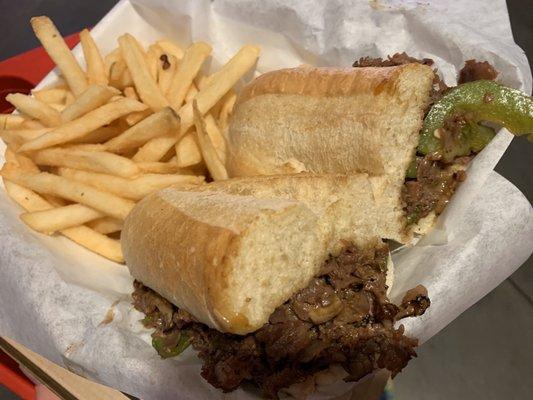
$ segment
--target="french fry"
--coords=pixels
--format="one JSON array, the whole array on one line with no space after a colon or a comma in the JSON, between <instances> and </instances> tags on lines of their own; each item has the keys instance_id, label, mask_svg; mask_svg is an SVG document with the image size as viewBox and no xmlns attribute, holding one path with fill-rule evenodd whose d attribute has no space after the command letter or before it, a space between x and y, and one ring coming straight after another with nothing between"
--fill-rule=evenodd
<instances>
[{"instance_id":1,"label":"french fry","mask_svg":"<svg viewBox=\"0 0 533 400\"><path fill-rule=\"evenodd\" d=\"M74 102L65 108L61 114L61 118L63 122L68 122L80 117L93 110L105 104L110 100L112 96L116 95L120 92L112 87L100 85L90 85L84 92L80 94Z\"/></svg>"},{"instance_id":2,"label":"french fry","mask_svg":"<svg viewBox=\"0 0 533 400\"><path fill-rule=\"evenodd\" d=\"M102 152L106 151L106 148L104 144L97 143L89 144L84 143L82 144L70 144L61 148L62 149L69 150L78 150L94 152ZM50 149L48 150L53 150L54 148Z\"/></svg>"},{"instance_id":3,"label":"french fry","mask_svg":"<svg viewBox=\"0 0 533 400\"><path fill-rule=\"evenodd\" d=\"M137 49L141 56L145 59L146 59L146 52L144 48L141 44L136 38L136 37L127 33L126 35L128 35L129 39L128 39Z\"/></svg>"},{"instance_id":4,"label":"french fry","mask_svg":"<svg viewBox=\"0 0 533 400\"><path fill-rule=\"evenodd\" d=\"M130 34L124 34L118 40L122 55L127 65L128 69L131 74L137 92L142 101L155 111L158 111L162 108L168 106L168 102L159 89L149 70L147 63L142 53L136 44L136 42Z\"/></svg>"},{"instance_id":5,"label":"french fry","mask_svg":"<svg viewBox=\"0 0 533 400\"><path fill-rule=\"evenodd\" d=\"M32 95L37 99L43 102L48 103L57 103L61 104L65 102L67 90L60 88L47 88L43 89L37 90L32 90Z\"/></svg>"},{"instance_id":6,"label":"french fry","mask_svg":"<svg viewBox=\"0 0 533 400\"><path fill-rule=\"evenodd\" d=\"M59 197L53 195L47 194L41 194L42 197L47 201L54 207L62 207L68 205L69 203L68 201Z\"/></svg>"},{"instance_id":7,"label":"french fry","mask_svg":"<svg viewBox=\"0 0 533 400\"><path fill-rule=\"evenodd\" d=\"M76 96L82 93L87 88L87 80L85 74L69 49L58 30L50 19L44 16L31 18L31 25L37 37L54 62L58 67L72 91Z\"/></svg>"},{"instance_id":8,"label":"french fry","mask_svg":"<svg viewBox=\"0 0 533 400\"><path fill-rule=\"evenodd\" d=\"M16 154L15 156L20 169L29 173L39 173L40 171L37 165L29 158L19 154Z\"/></svg>"},{"instance_id":9,"label":"french fry","mask_svg":"<svg viewBox=\"0 0 533 400\"><path fill-rule=\"evenodd\" d=\"M90 33L87 29L83 29L80 33L80 40L87 66L87 76L89 84L96 84L107 85L108 81L103 60L100 52Z\"/></svg>"},{"instance_id":10,"label":"french fry","mask_svg":"<svg viewBox=\"0 0 533 400\"><path fill-rule=\"evenodd\" d=\"M143 110L145 111L131 113L124 118L124 119L128 126L129 127L133 126L137 124L152 114L154 112L150 109Z\"/></svg>"},{"instance_id":11,"label":"french fry","mask_svg":"<svg viewBox=\"0 0 533 400\"><path fill-rule=\"evenodd\" d=\"M37 211L44 210L52 208L52 207L47 201L37 194L32 191L12 182L8 180L4 179L4 184L6 191L10 197L19 205L26 210L30 210Z\"/></svg>"},{"instance_id":12,"label":"french fry","mask_svg":"<svg viewBox=\"0 0 533 400\"><path fill-rule=\"evenodd\" d=\"M121 49L117 47L112 51L105 56L104 59L104 65L105 71L108 81L112 80L111 79L111 71L115 63L119 61L123 61L122 56L120 50Z\"/></svg>"},{"instance_id":13,"label":"french fry","mask_svg":"<svg viewBox=\"0 0 533 400\"><path fill-rule=\"evenodd\" d=\"M86 225L95 231L105 235L117 232L122 230L123 226L122 221L109 217L104 217L88 222Z\"/></svg>"},{"instance_id":14,"label":"french fry","mask_svg":"<svg viewBox=\"0 0 533 400\"><path fill-rule=\"evenodd\" d=\"M20 129L34 129L34 130L38 129L42 129L46 127L45 125L38 121L33 119L28 119L26 118L24 122L20 125Z\"/></svg>"},{"instance_id":15,"label":"french fry","mask_svg":"<svg viewBox=\"0 0 533 400\"><path fill-rule=\"evenodd\" d=\"M125 63L122 59L112 65L110 72L110 77L109 79L110 85L120 90L124 90L125 88L133 85L133 81L130 72L129 72Z\"/></svg>"},{"instance_id":16,"label":"french fry","mask_svg":"<svg viewBox=\"0 0 533 400\"><path fill-rule=\"evenodd\" d=\"M41 172L37 166L31 159L20 154L15 153L8 147L5 152L5 156L6 162L14 164L20 169L29 173L36 173Z\"/></svg>"},{"instance_id":17,"label":"french fry","mask_svg":"<svg viewBox=\"0 0 533 400\"><path fill-rule=\"evenodd\" d=\"M219 114L218 119L220 128L223 133L227 131L229 124L228 120L231 113L235 104L237 97L236 93L234 91L230 91L225 97L227 98L222 100L223 102Z\"/></svg>"},{"instance_id":18,"label":"french fry","mask_svg":"<svg viewBox=\"0 0 533 400\"><path fill-rule=\"evenodd\" d=\"M174 56L179 60L183 59L184 54L183 49L177 44L172 41L168 40L164 39L166 40L158 40L155 44L162 48L164 52Z\"/></svg>"},{"instance_id":19,"label":"french fry","mask_svg":"<svg viewBox=\"0 0 533 400\"><path fill-rule=\"evenodd\" d=\"M177 66L177 60L175 56L163 54L160 60L158 74L158 85L161 92L165 95L168 91L172 80L176 72Z\"/></svg>"},{"instance_id":20,"label":"french fry","mask_svg":"<svg viewBox=\"0 0 533 400\"><path fill-rule=\"evenodd\" d=\"M64 79L61 75L59 76L58 76L54 83L49 86L43 89L39 89L39 90L52 89L62 89L68 92L70 91L70 90L67 83L66 83Z\"/></svg>"},{"instance_id":21,"label":"french fry","mask_svg":"<svg viewBox=\"0 0 533 400\"><path fill-rule=\"evenodd\" d=\"M119 59L110 66L109 77L109 83L116 88L123 89L122 83L123 85L122 77L126 70L127 70L127 66L124 60Z\"/></svg>"},{"instance_id":22,"label":"french fry","mask_svg":"<svg viewBox=\"0 0 533 400\"><path fill-rule=\"evenodd\" d=\"M124 220L135 204L131 201L122 198L107 192L102 191L90 186L52 174L44 172L33 174L29 174L14 168L9 168L6 163L0 173L4 178L39 193L55 195L71 201L86 205L99 211L105 214L119 219Z\"/></svg>"},{"instance_id":23,"label":"french fry","mask_svg":"<svg viewBox=\"0 0 533 400\"><path fill-rule=\"evenodd\" d=\"M228 179L228 175L224 165L217 155L217 153L206 131L206 124L197 106L197 101L194 99L193 104L194 119L198 141L203 158L213 180L224 180Z\"/></svg>"},{"instance_id":24,"label":"french fry","mask_svg":"<svg viewBox=\"0 0 533 400\"><path fill-rule=\"evenodd\" d=\"M167 153L176 143L176 134L171 134L151 139L139 149L137 153L132 157L133 161L138 162L152 162L161 160Z\"/></svg>"},{"instance_id":25,"label":"french fry","mask_svg":"<svg viewBox=\"0 0 533 400\"><path fill-rule=\"evenodd\" d=\"M34 164L32 160L26 157L16 153L12 151L8 148L6 148L5 157L6 162L16 166L15 168L30 174L34 174L40 172L39 168ZM14 186L14 190L20 192L21 190L29 192L27 201L32 201L32 199L38 201L40 197L49 202L54 207L66 205L63 199L58 198L54 196L48 195L44 195L40 196L31 191L16 184L11 182L4 179L4 182ZM6 187L7 190L7 184Z\"/></svg>"},{"instance_id":26,"label":"french fry","mask_svg":"<svg viewBox=\"0 0 533 400\"><path fill-rule=\"evenodd\" d=\"M104 105L86 114L79 118L64 124L46 133L41 136L22 145L19 151L28 151L37 150L72 141L83 137L89 133L108 124L117 119L132 112L142 111L148 108L143 104L131 99L123 98L123 99Z\"/></svg>"},{"instance_id":27,"label":"french fry","mask_svg":"<svg viewBox=\"0 0 533 400\"><path fill-rule=\"evenodd\" d=\"M215 120L211 114L206 114L204 119L205 123L206 132L216 151L218 157L224 166L226 162L226 140L217 125Z\"/></svg>"},{"instance_id":28,"label":"french fry","mask_svg":"<svg viewBox=\"0 0 533 400\"><path fill-rule=\"evenodd\" d=\"M108 237L86 226L77 226L79 227L68 228L61 231L61 234L65 236L71 240L95 253L99 254L106 258L119 263L123 263L124 259L121 247L120 241Z\"/></svg>"},{"instance_id":29,"label":"french fry","mask_svg":"<svg viewBox=\"0 0 533 400\"><path fill-rule=\"evenodd\" d=\"M38 195L31 190L21 186L4 178L3 179L6 191L10 197L27 211L31 212L49 209L56 206L56 200L60 201L60 206L65 205L62 199L47 195ZM31 174L38 173L39 169L33 164L32 168L27 169L26 166L19 163L20 160L15 153L6 151L6 162L11 164L5 168L12 170L19 170ZM36 172L34 171L33 167L36 168Z\"/></svg>"},{"instance_id":30,"label":"french fry","mask_svg":"<svg viewBox=\"0 0 533 400\"><path fill-rule=\"evenodd\" d=\"M151 75L155 82L158 80L158 74L160 61L160 57L165 53L162 48L156 44L150 45L146 54L146 62Z\"/></svg>"},{"instance_id":31,"label":"french fry","mask_svg":"<svg viewBox=\"0 0 533 400\"><path fill-rule=\"evenodd\" d=\"M47 210L43 210L21 214L20 218L31 228L39 232L50 235L56 232L64 229L81 225L104 216L101 212L80 204L71 204L61 207L54 208Z\"/></svg>"},{"instance_id":32,"label":"french fry","mask_svg":"<svg viewBox=\"0 0 533 400\"><path fill-rule=\"evenodd\" d=\"M111 260L118 262L124 262L120 242L112 239L85 226L77 226L79 227L68 228L61 231L61 234L78 244L86 248ZM7 180L4 180L4 186L9 196L24 209L29 212L34 212L49 209L53 207L48 201L31 190Z\"/></svg>"},{"instance_id":33,"label":"french fry","mask_svg":"<svg viewBox=\"0 0 533 400\"><path fill-rule=\"evenodd\" d=\"M126 69L127 68L126 63L123 59L119 59L109 66L109 83L112 85L117 85L120 80L120 78Z\"/></svg>"},{"instance_id":34,"label":"french fry","mask_svg":"<svg viewBox=\"0 0 533 400\"><path fill-rule=\"evenodd\" d=\"M195 176L203 181L205 179L205 175L207 171L202 163L197 164L193 166L189 167L179 168L177 162L177 157L175 156L167 162L141 162L136 164L141 168L141 170L146 173L161 174L168 174L191 175Z\"/></svg>"},{"instance_id":35,"label":"french fry","mask_svg":"<svg viewBox=\"0 0 533 400\"><path fill-rule=\"evenodd\" d=\"M184 169L178 167L177 163L174 161L170 161L166 162L142 162L136 163L139 167L144 173L165 174L183 174L182 172ZM189 173L184 175L190 175Z\"/></svg>"},{"instance_id":36,"label":"french fry","mask_svg":"<svg viewBox=\"0 0 533 400\"><path fill-rule=\"evenodd\" d=\"M10 129L15 129L19 127L26 120L21 115L9 114L0 114L0 128L1 130Z\"/></svg>"},{"instance_id":37,"label":"french fry","mask_svg":"<svg viewBox=\"0 0 533 400\"><path fill-rule=\"evenodd\" d=\"M105 143L107 150L115 153L119 153L129 149L140 147L153 138L177 132L179 128L179 120L176 113L170 107L166 107L158 112L147 117L118 136Z\"/></svg>"},{"instance_id":38,"label":"french fry","mask_svg":"<svg viewBox=\"0 0 533 400\"><path fill-rule=\"evenodd\" d=\"M136 201L140 200L152 192L159 189L180 183L187 184L198 184L203 182L203 178L191 175L161 174L146 174L134 179L128 179L117 177L112 175L96 173L66 168L60 168L58 173L62 176L71 180L76 181L119 196Z\"/></svg>"},{"instance_id":39,"label":"french fry","mask_svg":"<svg viewBox=\"0 0 533 400\"><path fill-rule=\"evenodd\" d=\"M119 94L113 95L109 100L108 102L115 102L124 98L126 97L121 93ZM110 88L115 89L117 89L111 86ZM119 91L120 93L120 90Z\"/></svg>"},{"instance_id":40,"label":"french fry","mask_svg":"<svg viewBox=\"0 0 533 400\"><path fill-rule=\"evenodd\" d=\"M191 143L191 139L189 138L186 143L180 146L176 138L175 145L177 154L179 153L183 154L181 158L182 158L185 165L191 165L190 162L200 162L197 160L200 155L198 147L195 143ZM187 103L195 98L198 92L196 86L193 82L188 89L185 100ZM192 148L192 154L191 150Z\"/></svg>"},{"instance_id":41,"label":"french fry","mask_svg":"<svg viewBox=\"0 0 533 400\"><path fill-rule=\"evenodd\" d=\"M197 42L192 45L186 50L177 70L170 84L167 96L168 96L171 106L178 112L184 100L188 90L194 78L198 73L202 65L210 54L212 50L211 46L203 42Z\"/></svg>"},{"instance_id":42,"label":"french fry","mask_svg":"<svg viewBox=\"0 0 533 400\"><path fill-rule=\"evenodd\" d=\"M185 97L185 101L186 103L193 102L191 101L195 98L198 93L198 89L197 89L196 85L192 84L191 85L189 88Z\"/></svg>"},{"instance_id":43,"label":"french fry","mask_svg":"<svg viewBox=\"0 0 533 400\"><path fill-rule=\"evenodd\" d=\"M14 146L19 147L24 143L35 139L50 131L50 128L42 128L40 129L12 129L0 130L0 138L5 142Z\"/></svg>"},{"instance_id":44,"label":"french fry","mask_svg":"<svg viewBox=\"0 0 533 400\"><path fill-rule=\"evenodd\" d=\"M20 169L29 173L36 173L40 172L39 168L38 167L34 162L34 161L27 157L23 155L19 154L15 154L15 158L17 163L18 164Z\"/></svg>"},{"instance_id":45,"label":"french fry","mask_svg":"<svg viewBox=\"0 0 533 400\"><path fill-rule=\"evenodd\" d=\"M140 171L139 167L129 159L112 153L92 150L83 150L70 147L71 148L52 148L40 150L34 154L33 158L36 164L41 165L60 166L110 174L125 177L130 177L138 175Z\"/></svg>"},{"instance_id":46,"label":"french fry","mask_svg":"<svg viewBox=\"0 0 533 400\"><path fill-rule=\"evenodd\" d=\"M19 111L32 118L34 118L41 122L46 126L53 127L59 125L61 122L61 117L60 113L49 105L35 98L19 93L13 93L6 96L6 100L16 107Z\"/></svg>"},{"instance_id":47,"label":"french fry","mask_svg":"<svg viewBox=\"0 0 533 400\"><path fill-rule=\"evenodd\" d=\"M198 89L202 89L205 88L210 81L210 77L207 76L200 71L196 76L194 80L194 82L196 86Z\"/></svg>"},{"instance_id":48,"label":"french fry","mask_svg":"<svg viewBox=\"0 0 533 400\"><path fill-rule=\"evenodd\" d=\"M177 165L181 168L187 167L198 164L202 161L202 154L198 145L197 140L194 132L188 134L178 143L176 145Z\"/></svg>"},{"instance_id":49,"label":"french fry","mask_svg":"<svg viewBox=\"0 0 533 400\"><path fill-rule=\"evenodd\" d=\"M127 86L129 87L124 88L123 92L125 97L130 98L135 100L139 100L139 98L135 90L132 86Z\"/></svg>"},{"instance_id":50,"label":"french fry","mask_svg":"<svg viewBox=\"0 0 533 400\"><path fill-rule=\"evenodd\" d=\"M65 105L67 106L71 104L75 101L75 98L72 92L68 91L65 96Z\"/></svg>"},{"instance_id":51,"label":"french fry","mask_svg":"<svg viewBox=\"0 0 533 400\"><path fill-rule=\"evenodd\" d=\"M15 151L11 150L9 146L7 147L6 147L4 155L5 161L7 163L13 163L18 164L16 159L16 155Z\"/></svg>"},{"instance_id":52,"label":"french fry","mask_svg":"<svg viewBox=\"0 0 533 400\"><path fill-rule=\"evenodd\" d=\"M42 196L37 194L31 190L5 179L3 180L6 191L10 198L11 198L25 210L37 212L38 211L50 209L56 206L44 195ZM55 202L54 196L50 196ZM17 164L17 169L21 166Z\"/></svg>"},{"instance_id":53,"label":"french fry","mask_svg":"<svg viewBox=\"0 0 533 400\"><path fill-rule=\"evenodd\" d=\"M115 126L104 126L97 129L87 134L81 138L71 141L72 144L79 143L100 143L105 142L120 134L121 131L122 130Z\"/></svg>"},{"instance_id":54,"label":"french fry","mask_svg":"<svg viewBox=\"0 0 533 400\"><path fill-rule=\"evenodd\" d=\"M134 84L130 71L127 69L125 70L124 70L119 80L119 86L122 88L128 87L129 86L133 86Z\"/></svg>"},{"instance_id":55,"label":"french fry","mask_svg":"<svg viewBox=\"0 0 533 400\"><path fill-rule=\"evenodd\" d=\"M259 47L248 45L240 49L235 56L231 59L214 75L205 89L200 90L196 97L198 109L202 115L208 112L238 81L243 76L253 67L259 56ZM184 136L188 130L194 123L193 114L192 103L187 103L180 109L179 114L181 119L180 134L180 138Z\"/></svg>"},{"instance_id":56,"label":"french fry","mask_svg":"<svg viewBox=\"0 0 533 400\"><path fill-rule=\"evenodd\" d=\"M61 231L61 234L78 244L115 262L124 262L120 242L112 239L85 226L76 226L78 227L68 228ZM49 209L53 207L48 201L31 190L4 179L4 185L9 196L24 209L29 212L35 212Z\"/></svg>"},{"instance_id":57,"label":"french fry","mask_svg":"<svg viewBox=\"0 0 533 400\"><path fill-rule=\"evenodd\" d=\"M57 111L61 113L66 107L67 106L63 104L53 103L48 103L50 107L51 107Z\"/></svg>"}]
</instances>

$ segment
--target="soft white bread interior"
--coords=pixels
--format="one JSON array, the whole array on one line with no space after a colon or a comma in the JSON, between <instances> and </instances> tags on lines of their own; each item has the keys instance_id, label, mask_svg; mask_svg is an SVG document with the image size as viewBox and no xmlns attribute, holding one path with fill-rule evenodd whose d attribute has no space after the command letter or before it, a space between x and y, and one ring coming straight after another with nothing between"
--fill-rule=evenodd
<instances>
[{"instance_id":1,"label":"soft white bread interior","mask_svg":"<svg viewBox=\"0 0 533 400\"><path fill-rule=\"evenodd\" d=\"M336 254L348 241L363 247L376 242L376 209L370 182L365 174L353 175L328 175L296 174L232 179L193 187L174 186L154 193L141 201L126 219L121 239L125 259L132 276L159 293L173 303L191 313L200 321L220 331L241 334L252 332L265 324L274 310L311 281L330 254Z\"/></svg>"},{"instance_id":2,"label":"soft white bread interior","mask_svg":"<svg viewBox=\"0 0 533 400\"><path fill-rule=\"evenodd\" d=\"M277 198L301 201L312 211L317 215L320 234L327 245L327 252L335 255L343 248L343 240L357 244L366 244L369 237L375 237L378 218L371 183L366 174L343 175L337 174L319 174L301 173L299 174L247 177L218 181L190 188L195 191L216 191L235 195L252 196L258 198Z\"/></svg>"},{"instance_id":3,"label":"soft white bread interior","mask_svg":"<svg viewBox=\"0 0 533 400\"><path fill-rule=\"evenodd\" d=\"M364 172L374 175L393 173L400 168L404 173L417 144L424 111L429 102L434 73L430 67L419 64L408 64L400 66L383 68L301 68L278 70L263 74L244 88L234 109L229 131L229 148L228 169L231 176L242 176L284 173L286 163L296 160L304 165L307 171L317 173L343 173Z\"/></svg>"},{"instance_id":4,"label":"soft white bread interior","mask_svg":"<svg viewBox=\"0 0 533 400\"><path fill-rule=\"evenodd\" d=\"M400 194L406 171L417 146L424 112L429 103L434 73L430 67L418 63L386 68L302 68L279 70L261 75L243 89L235 107L229 129L227 166L230 176L268 175L286 172L289 164L314 173L352 173L363 172L381 179L373 184L381 216L379 225L383 237L403 242L408 241L412 234L405 229L405 220Z\"/></svg>"},{"instance_id":5,"label":"soft white bread interior","mask_svg":"<svg viewBox=\"0 0 533 400\"><path fill-rule=\"evenodd\" d=\"M297 291L305 287L318 270L325 258L326 242L319 232L317 216L303 203L284 199L260 199L249 196L238 196L217 192L207 193L168 188L146 197L134 208L126 220L121 239L125 259L132 275L173 303L191 313L200 321L222 332L245 334L256 330L264 324L275 309Z\"/></svg>"}]
</instances>

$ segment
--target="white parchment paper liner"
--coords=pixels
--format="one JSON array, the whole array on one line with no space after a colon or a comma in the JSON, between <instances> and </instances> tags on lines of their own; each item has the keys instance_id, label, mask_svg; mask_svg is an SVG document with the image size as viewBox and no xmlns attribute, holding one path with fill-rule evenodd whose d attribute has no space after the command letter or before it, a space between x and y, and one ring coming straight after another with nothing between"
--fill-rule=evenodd
<instances>
[{"instance_id":1,"label":"white parchment paper liner","mask_svg":"<svg viewBox=\"0 0 533 400\"><path fill-rule=\"evenodd\" d=\"M531 92L531 75L524 52L514 43L504 1L472 0L468 2L452 1L321 1L183 0L179 1L137 0L132 3L123 0L94 28L93 35L104 54L116 47L116 37L128 31L146 44L162 37L170 37L184 44L203 39L214 45L212 67L222 64L244 43L260 44L263 52L256 73L303 64L347 66L361 56L384 56L402 50L415 57L432 57L450 85L465 60L472 58L489 61L501 72L499 79L502 83ZM241 389L225 395L208 385L199 375L200 363L190 348L177 359L161 360L151 347L149 333L138 321L143 316L130 306L131 279L126 268L105 260L83 249L62 237L49 237L31 232L18 220L19 208L0 190L0 333L10 337L79 374L145 399L247 399L258 395L252 391ZM395 283L391 295L397 301L407 289L423 283L428 289L433 304L423 317L404 322L409 334L426 341L500 283L526 260L533 248L533 212L530 204L516 188L492 170L513 137L503 129L495 139L472 163L468 176L439 220L438 228L412 248L399 251L393 255L396 268ZM326 398L328 393L342 394L352 386L342 383L315 397ZM57 79L54 71L40 84L45 86Z\"/></svg>"}]
</instances>

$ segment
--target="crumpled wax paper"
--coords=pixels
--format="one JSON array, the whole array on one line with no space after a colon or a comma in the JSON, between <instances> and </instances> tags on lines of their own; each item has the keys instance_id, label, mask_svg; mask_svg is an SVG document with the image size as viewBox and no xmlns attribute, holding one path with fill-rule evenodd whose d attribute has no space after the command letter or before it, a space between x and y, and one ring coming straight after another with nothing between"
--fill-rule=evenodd
<instances>
[{"instance_id":1,"label":"crumpled wax paper","mask_svg":"<svg viewBox=\"0 0 533 400\"><path fill-rule=\"evenodd\" d=\"M531 75L525 55L513 40L505 1L404 1L216 0L136 0L120 2L92 31L103 54L115 49L118 35L129 31L145 44L167 36L185 45L198 39L213 44L213 69L222 64L245 43L259 44L263 50L255 74L278 68L293 67L304 63L323 66L348 66L361 56L381 56L404 51L412 56L433 58L448 84L453 84L457 73L467 59L489 60L500 72L499 81L530 93ZM201 365L191 348L175 359L161 360L150 345L150 333L138 322L143 316L131 307L132 280L126 268L93 254L62 237L48 237L29 230L18 218L20 210L1 190L0 198L0 334L8 336L81 375L145 399L248 399L258 395L249 389L223 394L210 386L199 375ZM486 149L476 157L468 172L468 176L439 220L437 228L411 248L402 248L394 253L395 282L390 296L398 302L406 290L420 283L428 288L432 304L424 316L404 322L409 334L426 341L500 283L526 260L533 248L533 212L530 204L515 187L492 170L513 137L503 129ZM348 391L352 385L341 383L313 397L322 398ZM45 87L58 77L53 71L40 85Z\"/></svg>"}]
</instances>

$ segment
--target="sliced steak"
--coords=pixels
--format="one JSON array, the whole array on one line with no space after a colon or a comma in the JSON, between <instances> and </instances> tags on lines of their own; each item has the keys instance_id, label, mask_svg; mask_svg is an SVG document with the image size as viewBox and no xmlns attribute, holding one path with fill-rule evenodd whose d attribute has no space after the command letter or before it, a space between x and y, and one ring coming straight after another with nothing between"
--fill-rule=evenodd
<instances>
[{"instance_id":1,"label":"sliced steak","mask_svg":"<svg viewBox=\"0 0 533 400\"><path fill-rule=\"evenodd\" d=\"M335 364L341 364L349 374L346 380L355 381L378 368L388 368L393 376L406 366L409 360L416 355L414 350L418 340L405 337L402 327L395 329L394 322L401 317L423 314L429 303L426 293L422 302L420 288L408 293L400 307L388 302L385 281L387 269L388 247L384 244L377 247L360 248L347 243L344 251L326 261L317 277L313 279L307 287L295 294L286 302L275 310L268 323L254 333L243 336L222 333L194 320L190 314L173 306L169 327L166 307L169 303L156 293L139 282L135 282L134 307L147 314L148 326L156 328L154 335L177 327L188 336L193 347L203 361L202 376L214 386L226 392L234 390L245 382L252 382L261 388L267 398L277 398L278 391L295 383L302 382L310 376ZM159 309L159 304L164 308L163 313Z\"/></svg>"},{"instance_id":2,"label":"sliced steak","mask_svg":"<svg viewBox=\"0 0 533 400\"><path fill-rule=\"evenodd\" d=\"M460 71L458 81L459 84L470 82L478 80L495 80L498 74L496 70L489 62L485 61L477 61L472 59L466 61L464 67Z\"/></svg>"}]
</instances>

